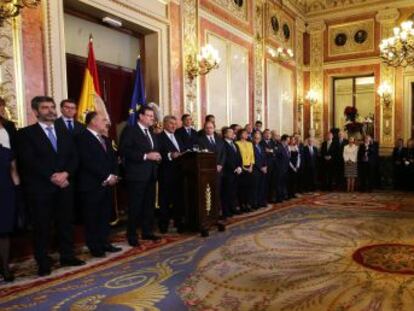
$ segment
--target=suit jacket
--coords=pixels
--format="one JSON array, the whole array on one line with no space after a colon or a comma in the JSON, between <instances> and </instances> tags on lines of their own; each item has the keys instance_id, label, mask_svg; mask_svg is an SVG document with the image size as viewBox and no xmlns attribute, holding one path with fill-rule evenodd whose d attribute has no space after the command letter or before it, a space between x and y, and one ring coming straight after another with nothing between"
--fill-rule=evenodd
<instances>
[{"instance_id":1,"label":"suit jacket","mask_svg":"<svg viewBox=\"0 0 414 311\"><path fill-rule=\"evenodd\" d=\"M394 147L392 155L393 160L393 164L396 165L402 165L405 158L406 158L407 154L407 148L403 147L401 149L397 147Z\"/></svg>"},{"instance_id":2,"label":"suit jacket","mask_svg":"<svg viewBox=\"0 0 414 311\"><path fill-rule=\"evenodd\" d=\"M169 183L173 182L182 177L181 171L182 172L180 163L179 158L175 159L170 159L168 155L173 152L181 152L185 151L185 147L180 138L177 134L174 135L179 146L180 150L177 149L164 131L158 135L159 151L162 157L162 161L159 168L159 174L160 182Z\"/></svg>"},{"instance_id":3,"label":"suit jacket","mask_svg":"<svg viewBox=\"0 0 414 311\"><path fill-rule=\"evenodd\" d=\"M280 144L278 149L277 156L277 163L278 171L282 173L287 173L289 169L290 155L286 147L281 144Z\"/></svg>"},{"instance_id":4,"label":"suit jacket","mask_svg":"<svg viewBox=\"0 0 414 311\"><path fill-rule=\"evenodd\" d=\"M62 117L60 117L56 119L55 123L55 127L61 129L63 129L75 136L78 135L86 129L86 127L81 123L75 120L74 121L73 127L74 127L72 132L69 131Z\"/></svg>"},{"instance_id":5,"label":"suit jacket","mask_svg":"<svg viewBox=\"0 0 414 311\"><path fill-rule=\"evenodd\" d=\"M236 174L234 172L238 167L242 167L242 160L240 152L238 147L235 143L234 145L236 148L235 150L228 142L224 141L224 145L225 159L223 167L223 171L225 175L232 175Z\"/></svg>"},{"instance_id":6,"label":"suit jacket","mask_svg":"<svg viewBox=\"0 0 414 311\"><path fill-rule=\"evenodd\" d=\"M111 141L109 138L105 138L106 151L98 140L97 137L88 130L83 130L77 137L76 141L79 158L79 169L77 172L77 187L79 191L90 191L102 188L102 183L112 174L116 176L118 172L117 161L114 150L113 150Z\"/></svg>"},{"instance_id":7,"label":"suit jacket","mask_svg":"<svg viewBox=\"0 0 414 311\"><path fill-rule=\"evenodd\" d=\"M359 147L358 152L358 162L360 163L365 162L364 159L366 153L368 157L368 163L371 165L375 165L377 161L378 157L378 154L376 148L374 144L369 144L368 146L368 150L365 144L361 144Z\"/></svg>"},{"instance_id":8,"label":"suit jacket","mask_svg":"<svg viewBox=\"0 0 414 311\"><path fill-rule=\"evenodd\" d=\"M218 165L224 165L225 159L224 141L219 137L215 134L215 146L212 146L212 145L206 135L204 135L199 137L198 143L201 149L206 149L211 152L214 152L216 155L216 161Z\"/></svg>"},{"instance_id":9,"label":"suit jacket","mask_svg":"<svg viewBox=\"0 0 414 311\"><path fill-rule=\"evenodd\" d=\"M310 169L316 169L317 166L318 152L317 148L314 146L311 147L313 151L313 155L311 155L310 149L309 147L311 146L304 146L303 151L303 166L305 170Z\"/></svg>"},{"instance_id":10,"label":"suit jacket","mask_svg":"<svg viewBox=\"0 0 414 311\"><path fill-rule=\"evenodd\" d=\"M277 149L279 148L276 148L276 144L273 140L269 140L267 143L264 139L260 143L260 144L265 152L267 164L267 166L274 166L276 159ZM267 149L272 151L273 152L267 151L265 150Z\"/></svg>"},{"instance_id":11,"label":"suit jacket","mask_svg":"<svg viewBox=\"0 0 414 311\"><path fill-rule=\"evenodd\" d=\"M263 167L267 166L267 162L266 155L264 148L260 145L262 144L255 145L253 144L255 159L254 169L260 170Z\"/></svg>"},{"instance_id":12,"label":"suit jacket","mask_svg":"<svg viewBox=\"0 0 414 311\"><path fill-rule=\"evenodd\" d=\"M15 152L16 147L17 131L14 122L8 120L0 116L0 122L5 129L9 136L11 148L11 150Z\"/></svg>"},{"instance_id":13,"label":"suit jacket","mask_svg":"<svg viewBox=\"0 0 414 311\"><path fill-rule=\"evenodd\" d=\"M127 125L120 136L119 152L124 164L125 174L125 178L127 181L140 182L156 181L157 175L158 163L154 161L144 160L144 155L152 151L159 151L159 147L157 137L149 131L154 145L153 149L145 134L137 124L133 126Z\"/></svg>"},{"instance_id":14,"label":"suit jacket","mask_svg":"<svg viewBox=\"0 0 414 311\"><path fill-rule=\"evenodd\" d=\"M339 149L338 148L338 143L337 143L334 141L332 141L328 150L328 145L327 141L325 141L322 143L321 150L321 155L324 161L326 156L331 156L331 160L337 160L338 156Z\"/></svg>"},{"instance_id":15,"label":"suit jacket","mask_svg":"<svg viewBox=\"0 0 414 311\"><path fill-rule=\"evenodd\" d=\"M183 144L183 147L185 149L181 151L183 151L194 148L193 147L193 146L198 144L198 136L197 131L192 128L191 131L191 135L189 135L184 126L180 128L178 128L175 133L177 138L178 136Z\"/></svg>"},{"instance_id":16,"label":"suit jacket","mask_svg":"<svg viewBox=\"0 0 414 311\"><path fill-rule=\"evenodd\" d=\"M23 183L29 192L36 193L51 193L60 189L49 180L54 173L65 171L69 173L70 181L72 181L78 165L78 157L75 144L70 134L66 131L60 128L55 128L57 140L57 152L55 152L51 143L41 127L38 123L29 126L18 131L17 140L17 155L21 171Z\"/></svg>"}]
</instances>

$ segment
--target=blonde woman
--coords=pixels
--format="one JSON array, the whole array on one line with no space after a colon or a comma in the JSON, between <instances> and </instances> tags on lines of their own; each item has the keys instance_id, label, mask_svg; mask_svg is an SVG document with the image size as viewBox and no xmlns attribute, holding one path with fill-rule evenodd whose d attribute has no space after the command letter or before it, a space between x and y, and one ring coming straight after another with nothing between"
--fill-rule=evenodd
<instances>
[{"instance_id":1,"label":"blonde woman","mask_svg":"<svg viewBox=\"0 0 414 311\"><path fill-rule=\"evenodd\" d=\"M358 147L355 143L355 138L350 136L348 144L344 147L343 156L345 165L344 170L344 175L347 181L347 191L350 192L354 192L355 190L355 181L358 175L357 167Z\"/></svg>"}]
</instances>

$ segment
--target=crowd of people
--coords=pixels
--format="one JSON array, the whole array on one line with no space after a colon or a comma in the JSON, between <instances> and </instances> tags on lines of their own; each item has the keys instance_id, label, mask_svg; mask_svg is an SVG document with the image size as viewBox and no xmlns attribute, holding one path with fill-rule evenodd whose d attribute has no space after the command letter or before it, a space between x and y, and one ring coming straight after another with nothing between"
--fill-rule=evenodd
<instances>
[{"instance_id":1,"label":"crowd of people","mask_svg":"<svg viewBox=\"0 0 414 311\"><path fill-rule=\"evenodd\" d=\"M5 281L11 281L15 278L9 268L10 235L15 228L18 205L25 203L29 207L34 239L34 256L38 266L38 276L45 276L51 274L51 258L48 253L52 224L59 243L60 265L65 266L78 266L86 264L74 255L74 206L79 204L82 215L86 244L92 257L103 257L109 252L120 252L121 248L111 244L109 239L111 206L114 186L122 179L128 195L127 220L127 241L131 247L140 247L139 239L156 241L161 237L154 233L156 227L162 235L168 231L172 219L178 233L184 232L183 189L183 174L178 159L187 151L212 152L216 156L218 188L220 192L220 213L223 220L234 215L251 212L273 203L278 203L294 198L304 192L343 190L351 192L356 190L371 191L378 181L379 145L367 135L360 144L353 136L346 139L344 132L329 132L321 144L311 137L302 142L300 135L281 135L269 129L264 129L262 122L257 121L254 126L233 124L217 130L213 114L206 116L202 130L194 130L192 116L185 113L181 118L181 127L175 115L164 116L162 127L154 127L155 115L150 107L142 106L137 113L137 123L124 128L120 137L117 152L108 136L109 120L95 112L88 112L85 125L76 121L77 105L73 100L63 100L60 105L61 117L57 118L57 109L53 98L40 96L32 99L31 105L38 122L17 131L13 123L5 118L5 101L0 98L0 183L2 194L0 229L0 248L1 272ZM399 140L393 155L396 188L404 188L406 177L414 173L414 141L410 141L406 149L403 141ZM156 187L158 182L158 190L159 215L155 215ZM140 228L140 239L137 232Z\"/></svg>"}]
</instances>

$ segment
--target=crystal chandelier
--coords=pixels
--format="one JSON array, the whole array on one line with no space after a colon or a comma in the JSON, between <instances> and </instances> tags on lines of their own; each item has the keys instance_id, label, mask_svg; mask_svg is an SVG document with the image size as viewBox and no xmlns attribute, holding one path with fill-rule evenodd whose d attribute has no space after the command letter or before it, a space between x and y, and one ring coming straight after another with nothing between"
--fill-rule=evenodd
<instances>
[{"instance_id":1,"label":"crystal chandelier","mask_svg":"<svg viewBox=\"0 0 414 311\"><path fill-rule=\"evenodd\" d=\"M414 34L413 21L404 21L400 27L393 28L394 36L383 40L380 45L380 56L383 62L390 66L397 67L401 66L404 67L411 65L414 65Z\"/></svg>"},{"instance_id":2,"label":"crystal chandelier","mask_svg":"<svg viewBox=\"0 0 414 311\"><path fill-rule=\"evenodd\" d=\"M6 19L15 17L19 15L20 14L20 10L24 8L24 7L33 8L40 4L40 0L1 0L0 3L0 27Z\"/></svg>"},{"instance_id":3,"label":"crystal chandelier","mask_svg":"<svg viewBox=\"0 0 414 311\"><path fill-rule=\"evenodd\" d=\"M217 50L209 44L208 44L201 48L201 51L197 55L193 54L188 56L186 63L186 71L189 79L192 80L200 75L204 75L208 74L212 70L218 68L221 60L219 54Z\"/></svg>"},{"instance_id":4,"label":"crystal chandelier","mask_svg":"<svg viewBox=\"0 0 414 311\"><path fill-rule=\"evenodd\" d=\"M294 55L292 50L290 49L285 49L281 47L280 47L275 50L271 48L268 49L268 51L272 59L279 61L288 61L292 59Z\"/></svg>"}]
</instances>

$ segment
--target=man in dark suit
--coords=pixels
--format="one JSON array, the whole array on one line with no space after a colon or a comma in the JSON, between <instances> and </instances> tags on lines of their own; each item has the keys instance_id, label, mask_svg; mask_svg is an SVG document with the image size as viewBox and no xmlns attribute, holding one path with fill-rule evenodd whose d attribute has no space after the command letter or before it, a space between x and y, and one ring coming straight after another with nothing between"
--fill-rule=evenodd
<instances>
[{"instance_id":1,"label":"man in dark suit","mask_svg":"<svg viewBox=\"0 0 414 311\"><path fill-rule=\"evenodd\" d=\"M209 121L205 123L203 130L205 134L199 137L199 145L202 150L207 150L216 154L217 167L217 171L220 175L224 164L225 159L224 144L223 140L215 134L215 126L213 122Z\"/></svg>"},{"instance_id":2,"label":"man in dark suit","mask_svg":"<svg viewBox=\"0 0 414 311\"><path fill-rule=\"evenodd\" d=\"M77 105L74 101L69 99L61 100L60 107L62 116L58 118L55 122L55 126L60 129L64 129L68 131L74 136L80 134L85 128L85 126L76 120L75 117L77 113Z\"/></svg>"},{"instance_id":3,"label":"man in dark suit","mask_svg":"<svg viewBox=\"0 0 414 311\"><path fill-rule=\"evenodd\" d=\"M277 152L278 172L278 183L277 187L278 189L277 198L277 202L281 202L288 198L287 185L288 180L289 162L290 158L289 145L289 141L290 139L288 135L285 134L281 136L280 144Z\"/></svg>"},{"instance_id":4,"label":"man in dark suit","mask_svg":"<svg viewBox=\"0 0 414 311\"><path fill-rule=\"evenodd\" d=\"M407 155L407 150L404 146L404 140L400 138L399 140L398 138L396 145L393 150L392 156L393 164L393 173L394 189L399 190L403 190L404 188L404 182L405 182L404 178L405 174L404 172L405 166L404 162Z\"/></svg>"},{"instance_id":5,"label":"man in dark suit","mask_svg":"<svg viewBox=\"0 0 414 311\"><path fill-rule=\"evenodd\" d=\"M261 144L266 156L267 172L266 176L267 194L267 200L270 202L276 202L277 179L276 174L277 174L276 169L277 161L276 159L277 147L275 143L271 138L271 133L269 129L265 129L263 132L263 138L260 144Z\"/></svg>"},{"instance_id":6,"label":"man in dark suit","mask_svg":"<svg viewBox=\"0 0 414 311\"><path fill-rule=\"evenodd\" d=\"M158 165L162 158L159 149L157 137L151 133L150 128L154 123L154 111L150 107L142 106L138 112L138 116L137 123L133 126L126 126L121 136L119 150L124 163L125 172L125 176L129 198L127 234L128 243L132 246L138 247L139 245L136 232L139 220L141 223L142 239L156 241L161 238L153 234L153 229L155 202L155 191L157 176Z\"/></svg>"},{"instance_id":7,"label":"man in dark suit","mask_svg":"<svg viewBox=\"0 0 414 311\"><path fill-rule=\"evenodd\" d=\"M336 168L338 153L338 145L333 139L333 135L330 131L327 135L327 139L322 144L321 149L322 167L324 168L323 183L323 189L329 191L333 190L333 186L334 178L336 175Z\"/></svg>"},{"instance_id":8,"label":"man in dark suit","mask_svg":"<svg viewBox=\"0 0 414 311\"><path fill-rule=\"evenodd\" d=\"M345 186L344 169L344 161L343 154L344 148L347 144L348 146L348 141L345 137L345 133L343 131L339 131L338 134L338 150L336 158L336 163L337 161L336 168L336 183L338 187L342 188Z\"/></svg>"},{"instance_id":9,"label":"man in dark suit","mask_svg":"<svg viewBox=\"0 0 414 311\"><path fill-rule=\"evenodd\" d=\"M122 249L111 245L109 241L110 225L109 226L112 208L113 196L112 187L118 182L117 171L117 162L113 148L110 139L104 136L107 130L108 121L105 116L101 115L96 112L89 112L84 119L88 128L77 136L77 149L79 156L79 169L77 175L77 186L82 204L82 208L85 230L86 243L93 257L104 257L106 252L117 252Z\"/></svg>"},{"instance_id":10,"label":"man in dark suit","mask_svg":"<svg viewBox=\"0 0 414 311\"><path fill-rule=\"evenodd\" d=\"M262 139L262 135L260 131L253 132L253 146L254 148L255 162L253 166L254 190L253 188L254 193L253 197L254 197L253 209L257 209L261 207L267 207L267 174L268 173L267 166L267 160L265 151L261 144Z\"/></svg>"},{"instance_id":11,"label":"man in dark suit","mask_svg":"<svg viewBox=\"0 0 414 311\"><path fill-rule=\"evenodd\" d=\"M309 137L306 144L303 149L303 163L304 161L303 167L304 183L305 191L316 191L317 176L318 156L318 152L317 148L314 144L314 139L311 137Z\"/></svg>"},{"instance_id":12,"label":"man in dark suit","mask_svg":"<svg viewBox=\"0 0 414 311\"><path fill-rule=\"evenodd\" d=\"M198 144L198 136L197 132L192 126L193 121L191 115L187 114L184 114L181 119L182 121L182 127L176 130L176 134L180 139L182 142L184 146L184 150L188 150L193 149L194 146Z\"/></svg>"},{"instance_id":13,"label":"man in dark suit","mask_svg":"<svg viewBox=\"0 0 414 311\"><path fill-rule=\"evenodd\" d=\"M159 197L160 211L159 228L161 233L167 233L170 218L170 214L174 220L174 224L180 234L183 230L183 219L184 215L183 206L183 176L181 166L178 160L182 153L185 149L184 145L179 137L176 133L177 121L174 116L169 115L164 117L163 124L164 131L160 133L158 138L159 142L159 150L163 159L160 165L159 174ZM169 209L171 205L173 209Z\"/></svg>"},{"instance_id":14,"label":"man in dark suit","mask_svg":"<svg viewBox=\"0 0 414 311\"><path fill-rule=\"evenodd\" d=\"M59 242L60 262L62 266L77 266L85 264L74 256L73 245L73 226L72 222L73 206L73 193L72 180L78 164L78 158L73 140L67 131L56 128L54 124L56 117L56 106L52 98L43 96L32 98L31 106L39 122L18 131L18 158L20 162L23 182L32 210L33 224L34 228L35 258L37 262L39 276L44 276L51 273L51 263L47 253L51 222L55 219Z\"/></svg>"},{"instance_id":15,"label":"man in dark suit","mask_svg":"<svg viewBox=\"0 0 414 311\"><path fill-rule=\"evenodd\" d=\"M378 150L375 144L372 143L372 138L368 135L364 137L364 142L359 146L358 153L358 167L359 179L362 192L363 191L371 192L375 184L376 171L378 158Z\"/></svg>"},{"instance_id":16,"label":"man in dark suit","mask_svg":"<svg viewBox=\"0 0 414 311\"><path fill-rule=\"evenodd\" d=\"M237 203L238 178L242 171L242 160L240 152L237 146L234 142L234 133L233 129L225 126L222 130L222 136L224 140L224 145L225 159L223 167L223 174L221 192L221 197L222 213L224 218L230 217L236 214L241 213L236 209Z\"/></svg>"}]
</instances>

